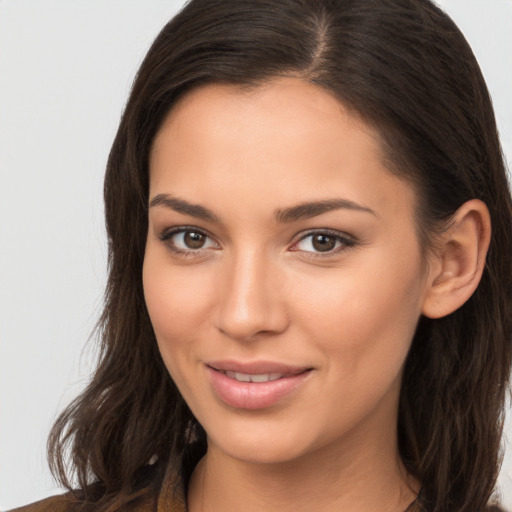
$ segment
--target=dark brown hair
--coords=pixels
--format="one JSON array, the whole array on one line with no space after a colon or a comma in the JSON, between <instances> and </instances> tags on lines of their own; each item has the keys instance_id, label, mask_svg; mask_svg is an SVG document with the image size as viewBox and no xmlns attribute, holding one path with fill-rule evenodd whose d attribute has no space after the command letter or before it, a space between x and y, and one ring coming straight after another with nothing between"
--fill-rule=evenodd
<instances>
[{"instance_id":1,"label":"dark brown hair","mask_svg":"<svg viewBox=\"0 0 512 512\"><path fill-rule=\"evenodd\" d=\"M408 471L422 482L421 507L428 512L477 512L484 509L493 490L498 472L504 401L511 362L512 304L512 206L492 106L481 71L464 37L447 15L428 0L192 0L161 31L139 69L110 154L105 181L106 222L109 244L109 273L104 312L100 322L101 352L98 367L89 386L57 420L48 442L52 471L70 488L68 473L76 477L84 502L96 503L96 510L114 510L161 480L164 468L170 463L186 477L191 468L190 437L205 452L205 434L185 404L161 360L144 301L141 276L147 228L149 150L162 122L179 97L202 83L227 83L246 87L255 86L282 74L292 74L327 90L379 131L391 171L415 184L419 200L417 215L420 236L426 251L437 228L467 200L478 197L488 205L492 221L492 240L482 281L473 296L456 312L438 320L421 319L408 357L403 378L398 424L400 454ZM158 455L154 484L140 477L151 456Z\"/></svg>"}]
</instances>

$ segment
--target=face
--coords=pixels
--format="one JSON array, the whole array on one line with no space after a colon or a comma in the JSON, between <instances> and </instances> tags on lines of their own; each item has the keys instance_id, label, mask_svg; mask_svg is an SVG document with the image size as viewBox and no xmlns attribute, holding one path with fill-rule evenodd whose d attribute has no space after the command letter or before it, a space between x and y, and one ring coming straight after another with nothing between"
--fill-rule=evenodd
<instances>
[{"instance_id":1,"label":"face","mask_svg":"<svg viewBox=\"0 0 512 512\"><path fill-rule=\"evenodd\" d=\"M224 85L207 85L189 93L174 107L158 133L151 152L149 226L143 273L145 298L163 360L191 410L207 432L209 447L234 458L257 462L284 462L324 449L345 449L368 444L370 439L389 444L396 435L397 406L402 369L426 295L426 278L415 226L413 189L384 168L377 135L326 91L295 78L281 78L248 92Z\"/></svg>"}]
</instances>

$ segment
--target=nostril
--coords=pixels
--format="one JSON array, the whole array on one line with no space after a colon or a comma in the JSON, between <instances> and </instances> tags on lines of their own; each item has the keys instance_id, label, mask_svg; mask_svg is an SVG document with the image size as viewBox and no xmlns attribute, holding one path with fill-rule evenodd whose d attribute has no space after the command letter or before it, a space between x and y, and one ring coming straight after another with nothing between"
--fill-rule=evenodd
<instances>
[{"instance_id":1,"label":"nostril","mask_svg":"<svg viewBox=\"0 0 512 512\"><path fill-rule=\"evenodd\" d=\"M217 329L224 335L232 339L243 341L249 341L281 332L288 326L287 310L283 307L282 286L278 286L276 276L273 272L271 264L263 258L260 252L255 251L248 254L239 255L226 266L226 279L220 282L218 301L215 310L214 322Z\"/></svg>"}]
</instances>

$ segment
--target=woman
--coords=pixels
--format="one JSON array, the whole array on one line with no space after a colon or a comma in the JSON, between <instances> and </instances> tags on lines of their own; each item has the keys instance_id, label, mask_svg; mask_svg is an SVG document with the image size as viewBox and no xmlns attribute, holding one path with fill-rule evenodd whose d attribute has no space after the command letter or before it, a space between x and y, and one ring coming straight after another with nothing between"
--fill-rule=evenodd
<instances>
[{"instance_id":1,"label":"woman","mask_svg":"<svg viewBox=\"0 0 512 512\"><path fill-rule=\"evenodd\" d=\"M110 248L110 272L102 324L102 358L90 386L58 419L48 443L52 468L71 493L29 506L24 510L284 510L485 511L497 477L504 396L510 368L512 273L512 206L490 100L477 63L462 35L447 16L427 0L191 1L160 33L140 68L109 158L105 183L106 217ZM68 449L79 490L72 490L65 457Z\"/></svg>"}]
</instances>

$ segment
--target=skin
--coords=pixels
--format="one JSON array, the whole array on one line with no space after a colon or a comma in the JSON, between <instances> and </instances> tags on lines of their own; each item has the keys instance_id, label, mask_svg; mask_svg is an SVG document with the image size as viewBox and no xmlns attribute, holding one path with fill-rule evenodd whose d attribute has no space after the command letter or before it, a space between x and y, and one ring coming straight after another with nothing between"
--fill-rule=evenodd
<instances>
[{"instance_id":1,"label":"skin","mask_svg":"<svg viewBox=\"0 0 512 512\"><path fill-rule=\"evenodd\" d=\"M208 452L195 469L188 490L189 511L262 510L401 511L411 502L420 486L405 473L398 455L396 436L397 409L403 365L420 315L426 311L437 317L445 314L433 289L448 290L450 281L461 273L451 253L426 262L416 234L414 189L385 168L377 134L327 92L296 77L278 78L249 92L223 85L206 85L187 94L171 111L156 137L151 151L149 227L143 273L145 298L163 360L192 411L208 433ZM273 406L252 410L228 406L217 396L208 377L207 362L227 359L247 362L270 361L309 368L308 377L292 392ZM284 222L275 214L300 204L337 199L345 201L329 211ZM198 249L187 247L183 234L172 234L173 229L183 227L205 234ZM311 230L329 235L334 248L321 253L312 242ZM175 199L209 210L216 218L202 218ZM481 224L466 221L468 238L481 239Z\"/></svg>"}]
</instances>

